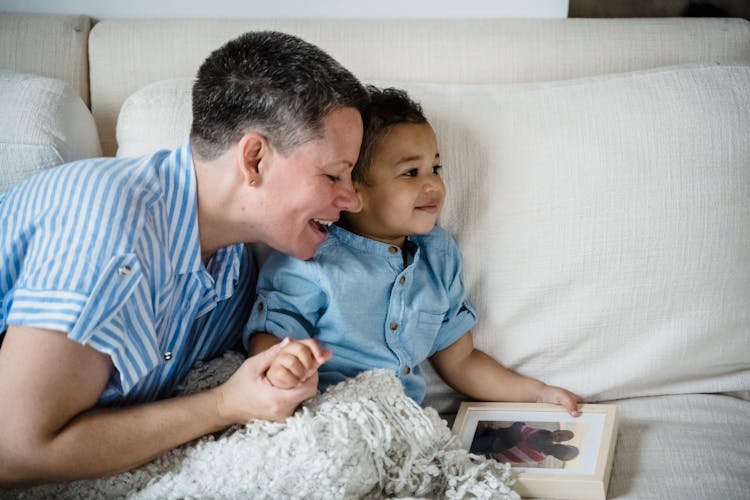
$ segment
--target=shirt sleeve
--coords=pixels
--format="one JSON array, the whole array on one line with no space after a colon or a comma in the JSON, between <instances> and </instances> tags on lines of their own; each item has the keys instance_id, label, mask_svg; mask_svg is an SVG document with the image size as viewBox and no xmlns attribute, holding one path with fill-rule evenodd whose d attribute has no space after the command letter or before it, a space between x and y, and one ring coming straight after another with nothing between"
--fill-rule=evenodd
<instances>
[{"instance_id":1,"label":"shirt sleeve","mask_svg":"<svg viewBox=\"0 0 750 500\"><path fill-rule=\"evenodd\" d=\"M90 252L84 252L75 256L73 251L61 250L46 255L38 251L26 253L24 267L13 291L7 318L7 323L60 331L66 333L68 337L83 344L88 344L97 328L115 314L127 298L132 294L142 275L140 264L134 252L107 257ZM41 237L35 244L49 243Z\"/></svg>"},{"instance_id":2,"label":"shirt sleeve","mask_svg":"<svg viewBox=\"0 0 750 500\"><path fill-rule=\"evenodd\" d=\"M320 273L318 265L313 261L303 261L274 251L263 265L260 271L257 288L257 297L243 334L243 342L246 348L251 334L255 332L267 332L280 338L289 337L300 340L314 337L316 323L327 307L328 302L327 295L320 286Z\"/></svg>"},{"instance_id":3,"label":"shirt sleeve","mask_svg":"<svg viewBox=\"0 0 750 500\"><path fill-rule=\"evenodd\" d=\"M33 180L22 190L15 191L3 200L15 216L10 226L12 289L4 298L5 321L9 324L41 328L63 332L72 340L111 356L115 367L112 383L119 384L124 392L137 380L145 375L159 358L152 332L148 332L148 342L139 338L132 342L122 320L123 310L139 287L145 286L143 264L135 249L145 218L144 214L156 196L152 191L142 192L131 186L129 170L123 169L119 176L112 175L113 168L81 163L51 170ZM138 311L141 317L152 317L153 310ZM146 336L143 328L137 328L141 335Z\"/></svg>"},{"instance_id":4,"label":"shirt sleeve","mask_svg":"<svg viewBox=\"0 0 750 500\"><path fill-rule=\"evenodd\" d=\"M129 296L140 277L139 265L132 246L142 227L142 210L149 198L129 186L126 173L116 178L110 178L111 169L97 168L86 162L51 170L33 180L22 190L12 192L9 209L15 214L9 237L14 260L11 266L16 272L7 318L8 323L43 328L65 332L76 341L87 343L89 332L115 313L120 304L117 300Z\"/></svg>"},{"instance_id":5,"label":"shirt sleeve","mask_svg":"<svg viewBox=\"0 0 750 500\"><path fill-rule=\"evenodd\" d=\"M126 393L137 381L143 377L159 362L158 347L152 323L139 318L151 315L147 310L137 311L138 322L125 323L122 316L131 296L139 287L144 288L142 266L134 253L113 257L97 276L93 289L85 294L55 289L41 290L22 288L15 291L8 318L10 323L65 332L70 339L111 356L116 369L114 380L118 385L122 394ZM136 328L126 328L135 324Z\"/></svg>"},{"instance_id":6,"label":"shirt sleeve","mask_svg":"<svg viewBox=\"0 0 750 500\"><path fill-rule=\"evenodd\" d=\"M476 314L467 297L462 278L462 267L460 251L453 238L444 230L436 227L435 237L439 239L444 261L443 272L441 278L444 284L449 300L449 308L446 314L432 350L430 356L450 346L459 339L476 324Z\"/></svg>"}]
</instances>

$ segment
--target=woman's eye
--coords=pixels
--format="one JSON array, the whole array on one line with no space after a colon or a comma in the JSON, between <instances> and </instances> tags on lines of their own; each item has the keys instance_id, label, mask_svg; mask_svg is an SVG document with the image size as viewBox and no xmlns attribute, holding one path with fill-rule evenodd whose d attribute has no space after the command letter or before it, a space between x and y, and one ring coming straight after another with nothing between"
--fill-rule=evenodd
<instances>
[{"instance_id":1,"label":"woman's eye","mask_svg":"<svg viewBox=\"0 0 750 500\"><path fill-rule=\"evenodd\" d=\"M330 181L334 182L338 182L340 179L340 177L335 175L326 175L326 176Z\"/></svg>"}]
</instances>

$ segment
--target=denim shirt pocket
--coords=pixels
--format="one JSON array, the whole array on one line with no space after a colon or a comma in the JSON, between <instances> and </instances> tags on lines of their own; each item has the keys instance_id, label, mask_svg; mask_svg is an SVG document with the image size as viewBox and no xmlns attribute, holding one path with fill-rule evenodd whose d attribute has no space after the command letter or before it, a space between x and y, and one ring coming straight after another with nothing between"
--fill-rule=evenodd
<instances>
[{"instance_id":1,"label":"denim shirt pocket","mask_svg":"<svg viewBox=\"0 0 750 500\"><path fill-rule=\"evenodd\" d=\"M436 331L441 326L445 315L444 313L433 312L423 311L419 311L418 318L418 324L421 330L423 328L430 329L434 328Z\"/></svg>"},{"instance_id":2,"label":"denim shirt pocket","mask_svg":"<svg viewBox=\"0 0 750 500\"><path fill-rule=\"evenodd\" d=\"M429 357L436 339L442 326L444 317L444 313L423 311L419 311L417 318L417 322L415 330L416 336L413 340L412 346L417 359L412 360L412 362L420 362Z\"/></svg>"}]
</instances>

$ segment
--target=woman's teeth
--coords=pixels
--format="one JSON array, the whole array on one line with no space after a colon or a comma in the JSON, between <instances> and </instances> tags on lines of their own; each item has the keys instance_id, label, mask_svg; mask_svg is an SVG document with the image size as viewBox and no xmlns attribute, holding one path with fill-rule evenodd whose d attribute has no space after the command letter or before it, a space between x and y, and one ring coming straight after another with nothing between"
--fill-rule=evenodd
<instances>
[{"instance_id":1,"label":"woman's teeth","mask_svg":"<svg viewBox=\"0 0 750 500\"><path fill-rule=\"evenodd\" d=\"M328 231L328 227L333 223L333 221L318 219L313 219L313 221L319 229L321 231L326 232Z\"/></svg>"},{"instance_id":2,"label":"woman's teeth","mask_svg":"<svg viewBox=\"0 0 750 500\"><path fill-rule=\"evenodd\" d=\"M320 225L327 227L331 225L334 222L332 221L325 220L319 219L313 219L314 221Z\"/></svg>"}]
</instances>

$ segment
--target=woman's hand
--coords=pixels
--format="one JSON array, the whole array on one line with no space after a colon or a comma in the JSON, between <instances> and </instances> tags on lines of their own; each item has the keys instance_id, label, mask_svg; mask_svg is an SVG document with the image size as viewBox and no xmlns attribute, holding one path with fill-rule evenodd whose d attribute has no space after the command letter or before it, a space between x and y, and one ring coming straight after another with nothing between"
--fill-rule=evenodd
<instances>
[{"instance_id":1,"label":"woman's hand","mask_svg":"<svg viewBox=\"0 0 750 500\"><path fill-rule=\"evenodd\" d=\"M330 358L330 351L320 349L313 357L313 371L294 385L283 388L275 386L267 375L273 365L285 366L284 356L290 353L301 353L300 345L304 342L285 340L260 353L248 358L232 376L223 384L215 389L218 395L217 407L220 415L225 419L227 425L244 424L255 419L262 419L280 422L292 415L301 402L317 394L317 367Z\"/></svg>"}]
</instances>

